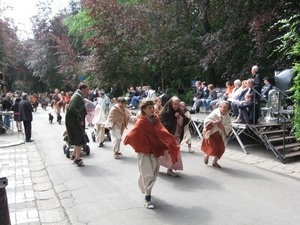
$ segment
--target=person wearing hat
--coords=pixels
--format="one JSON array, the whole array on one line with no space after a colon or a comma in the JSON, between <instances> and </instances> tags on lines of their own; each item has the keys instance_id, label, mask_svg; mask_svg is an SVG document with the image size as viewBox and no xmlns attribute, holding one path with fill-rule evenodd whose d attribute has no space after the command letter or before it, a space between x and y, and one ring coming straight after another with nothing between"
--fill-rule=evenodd
<instances>
[{"instance_id":1,"label":"person wearing hat","mask_svg":"<svg viewBox=\"0 0 300 225\"><path fill-rule=\"evenodd\" d=\"M271 82L270 84L270 79L269 77L265 77L263 80L265 85L262 87L261 92L262 97L261 102L262 102L266 103L268 100L268 95L269 91L273 88Z\"/></svg>"}]
</instances>

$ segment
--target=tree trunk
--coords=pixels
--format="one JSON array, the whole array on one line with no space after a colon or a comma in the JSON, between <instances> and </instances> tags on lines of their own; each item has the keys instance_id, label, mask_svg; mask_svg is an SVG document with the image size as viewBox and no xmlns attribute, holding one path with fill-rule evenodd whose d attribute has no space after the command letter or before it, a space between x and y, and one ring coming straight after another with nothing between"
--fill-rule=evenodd
<instances>
[{"instance_id":1,"label":"tree trunk","mask_svg":"<svg viewBox=\"0 0 300 225\"><path fill-rule=\"evenodd\" d=\"M208 13L210 6L210 0L205 0L202 7L203 13L203 24L205 33L210 33L210 26L208 17ZM212 85L216 86L215 81L215 76L214 69L212 65L208 65L205 76L207 84L214 84Z\"/></svg>"},{"instance_id":2,"label":"tree trunk","mask_svg":"<svg viewBox=\"0 0 300 225\"><path fill-rule=\"evenodd\" d=\"M206 80L207 84L214 84L212 85L216 86L215 79L215 77L214 68L210 66L210 68L209 66L206 72Z\"/></svg>"}]
</instances>

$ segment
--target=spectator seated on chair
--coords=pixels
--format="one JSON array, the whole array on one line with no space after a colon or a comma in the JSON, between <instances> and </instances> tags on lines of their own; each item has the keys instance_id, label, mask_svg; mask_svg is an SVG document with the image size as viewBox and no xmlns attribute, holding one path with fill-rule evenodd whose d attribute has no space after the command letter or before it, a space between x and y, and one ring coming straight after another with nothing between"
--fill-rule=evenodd
<instances>
[{"instance_id":1,"label":"spectator seated on chair","mask_svg":"<svg viewBox=\"0 0 300 225\"><path fill-rule=\"evenodd\" d=\"M200 108L202 105L202 99L206 99L208 96L209 91L208 90L206 82L202 82L201 85L201 87L202 89L199 88L201 92L200 92L198 97L195 101L193 105L191 111L190 109L190 114L195 114L196 110L197 111L199 112Z\"/></svg>"},{"instance_id":2,"label":"spectator seated on chair","mask_svg":"<svg viewBox=\"0 0 300 225\"><path fill-rule=\"evenodd\" d=\"M151 88L151 86L148 86L147 88L147 92L146 93L147 99L152 99L153 101L156 97L156 91Z\"/></svg>"},{"instance_id":3,"label":"spectator seated on chair","mask_svg":"<svg viewBox=\"0 0 300 225\"><path fill-rule=\"evenodd\" d=\"M132 96L129 107L133 109L136 109L139 102L140 101L144 98L146 97L145 89L144 91L140 85L134 95L135 96Z\"/></svg>"},{"instance_id":4,"label":"spectator seated on chair","mask_svg":"<svg viewBox=\"0 0 300 225\"><path fill-rule=\"evenodd\" d=\"M196 89L196 91L193 98L190 99L190 103L193 108L194 103L197 101L197 100L202 98L203 96L202 88L201 83L201 81L196 81L195 85ZM196 112L191 112L194 113Z\"/></svg>"},{"instance_id":5,"label":"spectator seated on chair","mask_svg":"<svg viewBox=\"0 0 300 225\"><path fill-rule=\"evenodd\" d=\"M268 99L268 95L269 91L273 88L271 82L270 84L270 79L269 77L265 77L263 80L265 85L262 87L261 92L262 97L261 102L263 103L267 103Z\"/></svg>"},{"instance_id":6,"label":"spectator seated on chair","mask_svg":"<svg viewBox=\"0 0 300 225\"><path fill-rule=\"evenodd\" d=\"M234 101L237 101L239 97L239 96L243 90L247 87L246 85L247 81L244 80L243 83L244 84L242 87L242 82L238 79L234 81L234 88L232 92L231 94L230 92L228 99L226 100L230 103Z\"/></svg>"},{"instance_id":7,"label":"spectator seated on chair","mask_svg":"<svg viewBox=\"0 0 300 225\"><path fill-rule=\"evenodd\" d=\"M239 114L239 107L238 107L240 103L246 100L245 97L248 94L252 94L253 97L255 93L253 86L254 84L254 80L251 78L247 80L247 88L243 90L239 96L238 101L231 102L231 106L232 114L233 117L237 117Z\"/></svg>"},{"instance_id":8,"label":"spectator seated on chair","mask_svg":"<svg viewBox=\"0 0 300 225\"><path fill-rule=\"evenodd\" d=\"M211 100L210 106L211 104L212 108L217 108L219 105L220 101L227 101L227 100L231 94L236 88L235 89L235 85L233 86L231 81L227 81L226 84L226 91L222 97L218 99L216 99L212 101Z\"/></svg>"},{"instance_id":9,"label":"spectator seated on chair","mask_svg":"<svg viewBox=\"0 0 300 225\"><path fill-rule=\"evenodd\" d=\"M234 88L232 92L233 93L230 93L228 98L227 101L228 103L229 101L230 109L231 110L231 103L237 101L238 101L239 97L241 93L246 87L246 85L245 84L248 82L244 80L243 82L242 82L238 79L234 81ZM231 111L231 115L233 118L234 116L234 114L233 116ZM244 82L244 85L241 85L243 84Z\"/></svg>"},{"instance_id":10,"label":"spectator seated on chair","mask_svg":"<svg viewBox=\"0 0 300 225\"><path fill-rule=\"evenodd\" d=\"M128 90L128 96L126 96L126 99L129 106L130 106L130 103L134 95L135 97L136 93L136 92L133 87L130 87Z\"/></svg>"},{"instance_id":11,"label":"spectator seated on chair","mask_svg":"<svg viewBox=\"0 0 300 225\"><path fill-rule=\"evenodd\" d=\"M217 93L215 89L214 90L214 86L213 84L209 84L208 87L209 93L207 98L206 99L202 99L203 106L206 110L207 111L212 111L213 109L211 105L210 106L211 101L215 100L216 98L217 100Z\"/></svg>"},{"instance_id":12,"label":"spectator seated on chair","mask_svg":"<svg viewBox=\"0 0 300 225\"><path fill-rule=\"evenodd\" d=\"M222 100L228 101L227 100L229 96L229 94L231 94L234 88L234 84L233 86L231 81L227 81L226 84L226 92L225 92Z\"/></svg>"},{"instance_id":13,"label":"spectator seated on chair","mask_svg":"<svg viewBox=\"0 0 300 225\"><path fill-rule=\"evenodd\" d=\"M256 124L258 120L259 116L259 109L258 104L254 104L253 99L253 95L251 94L246 94L245 99L245 101L240 102L239 106L238 104L239 110L239 114L238 118L234 121L232 122L236 123L240 123L244 122L248 124Z\"/></svg>"}]
</instances>

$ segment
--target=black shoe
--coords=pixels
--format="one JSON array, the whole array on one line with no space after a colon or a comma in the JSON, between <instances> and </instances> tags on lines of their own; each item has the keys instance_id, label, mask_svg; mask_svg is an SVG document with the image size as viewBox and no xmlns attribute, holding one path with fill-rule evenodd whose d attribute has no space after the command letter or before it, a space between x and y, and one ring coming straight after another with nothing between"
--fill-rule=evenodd
<instances>
[{"instance_id":1,"label":"black shoe","mask_svg":"<svg viewBox=\"0 0 300 225\"><path fill-rule=\"evenodd\" d=\"M26 140L26 142L33 142L33 140L29 139L31 140Z\"/></svg>"},{"instance_id":2,"label":"black shoe","mask_svg":"<svg viewBox=\"0 0 300 225\"><path fill-rule=\"evenodd\" d=\"M102 141L99 145L99 147L103 147L104 146Z\"/></svg>"},{"instance_id":3,"label":"black shoe","mask_svg":"<svg viewBox=\"0 0 300 225\"><path fill-rule=\"evenodd\" d=\"M195 111L194 110L190 110L190 114L195 114Z\"/></svg>"}]
</instances>

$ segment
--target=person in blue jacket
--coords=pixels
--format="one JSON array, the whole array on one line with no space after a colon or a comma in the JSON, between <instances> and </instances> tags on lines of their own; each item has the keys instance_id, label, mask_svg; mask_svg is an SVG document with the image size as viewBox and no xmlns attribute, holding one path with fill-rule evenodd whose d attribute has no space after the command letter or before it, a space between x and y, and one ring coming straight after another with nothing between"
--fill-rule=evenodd
<instances>
[{"instance_id":1,"label":"person in blue jacket","mask_svg":"<svg viewBox=\"0 0 300 225\"><path fill-rule=\"evenodd\" d=\"M241 102L238 107L239 107L239 115L238 119L233 122L237 122L236 123L244 122L248 124L255 124L258 122L259 114L259 109L258 104L254 104L253 99L253 95L251 94L246 94L245 99L245 101Z\"/></svg>"}]
</instances>

